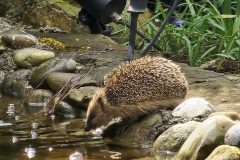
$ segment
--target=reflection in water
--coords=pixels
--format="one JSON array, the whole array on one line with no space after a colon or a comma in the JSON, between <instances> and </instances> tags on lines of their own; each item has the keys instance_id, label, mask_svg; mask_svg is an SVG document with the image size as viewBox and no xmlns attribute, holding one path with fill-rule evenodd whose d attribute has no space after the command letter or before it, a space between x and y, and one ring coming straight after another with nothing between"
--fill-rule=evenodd
<instances>
[{"instance_id":1,"label":"reflection in water","mask_svg":"<svg viewBox=\"0 0 240 160\"><path fill-rule=\"evenodd\" d=\"M83 156L80 152L76 151L76 152L72 154L69 156L69 160L83 160Z\"/></svg>"},{"instance_id":2,"label":"reflection in water","mask_svg":"<svg viewBox=\"0 0 240 160\"><path fill-rule=\"evenodd\" d=\"M30 159L34 157L35 157L36 153L36 149L31 147L27 147L29 148L25 148L25 153L26 153L28 158Z\"/></svg>"},{"instance_id":3,"label":"reflection in water","mask_svg":"<svg viewBox=\"0 0 240 160\"><path fill-rule=\"evenodd\" d=\"M16 159L20 160L33 159L39 159L43 160L47 159L56 160L82 160L80 159L89 160L105 160L118 159L125 160L148 157L152 154L146 149L142 150L106 145L100 136L94 135L87 133L83 130L85 123L84 118L74 119L64 119L57 116L46 117L39 106L26 106L22 105L22 100L3 96L0 100L0 152L0 160L8 160Z\"/></svg>"}]
</instances>

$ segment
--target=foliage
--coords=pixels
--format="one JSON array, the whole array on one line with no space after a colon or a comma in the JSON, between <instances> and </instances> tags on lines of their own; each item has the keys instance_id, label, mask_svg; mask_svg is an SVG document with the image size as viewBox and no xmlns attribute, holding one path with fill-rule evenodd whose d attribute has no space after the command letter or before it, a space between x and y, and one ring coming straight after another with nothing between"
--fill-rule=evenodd
<instances>
[{"instance_id":1,"label":"foliage","mask_svg":"<svg viewBox=\"0 0 240 160\"><path fill-rule=\"evenodd\" d=\"M157 43L165 52L169 53L172 58L179 61L184 61L188 63L192 66L199 66L210 60L216 60L216 69L221 71L225 61L231 60L232 63L237 64L235 70L240 70L240 4L240 0L204 0L200 1L194 0L185 0L179 5L179 9L175 13L174 18L181 20L185 20L183 24L177 25L171 24L167 25L164 31L160 37ZM140 28L144 26L144 32L150 37L154 36L158 28L159 24L153 23L156 16L161 19L165 18L168 11L164 5L158 2L155 8L155 14L152 19L146 21Z\"/></svg>"}]
</instances>

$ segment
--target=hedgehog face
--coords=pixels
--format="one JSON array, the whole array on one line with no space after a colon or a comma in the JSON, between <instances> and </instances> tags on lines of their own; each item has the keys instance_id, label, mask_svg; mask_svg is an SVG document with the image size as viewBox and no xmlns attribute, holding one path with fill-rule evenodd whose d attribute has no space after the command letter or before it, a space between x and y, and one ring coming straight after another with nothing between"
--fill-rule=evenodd
<instances>
[{"instance_id":1,"label":"hedgehog face","mask_svg":"<svg viewBox=\"0 0 240 160\"><path fill-rule=\"evenodd\" d=\"M93 97L93 98L90 102L88 108L87 115L87 119L86 123L85 131L95 130L99 128L106 128L112 120L114 118L112 114L108 114L110 113L106 107L105 106L103 102L103 98L101 96L97 95Z\"/></svg>"}]
</instances>

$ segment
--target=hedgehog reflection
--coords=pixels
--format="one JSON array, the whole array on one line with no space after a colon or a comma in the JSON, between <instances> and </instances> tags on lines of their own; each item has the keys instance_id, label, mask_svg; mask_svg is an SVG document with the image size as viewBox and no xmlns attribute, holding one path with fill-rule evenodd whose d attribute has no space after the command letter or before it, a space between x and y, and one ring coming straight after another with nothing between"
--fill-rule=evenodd
<instances>
[{"instance_id":1,"label":"hedgehog reflection","mask_svg":"<svg viewBox=\"0 0 240 160\"><path fill-rule=\"evenodd\" d=\"M105 76L104 81L105 87L96 92L89 104L87 114L87 124L85 130L87 131L101 128L103 130L110 126L114 126L114 124L118 124L116 128L119 130L126 127L133 122L150 113L165 109L172 109L175 107L185 98L187 90L187 82L183 74L180 70L178 66L170 61L160 57L145 56L145 57L135 60L130 63L126 63L121 65Z\"/></svg>"}]
</instances>

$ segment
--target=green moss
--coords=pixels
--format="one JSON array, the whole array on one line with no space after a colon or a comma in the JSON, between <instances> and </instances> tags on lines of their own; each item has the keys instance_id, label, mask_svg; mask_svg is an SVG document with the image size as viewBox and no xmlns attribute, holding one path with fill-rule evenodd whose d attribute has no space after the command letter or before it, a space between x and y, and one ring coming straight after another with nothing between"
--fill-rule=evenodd
<instances>
[{"instance_id":1,"label":"green moss","mask_svg":"<svg viewBox=\"0 0 240 160\"><path fill-rule=\"evenodd\" d=\"M64 49L68 47L63 43L52 38L38 38L38 42L46 44L52 47L52 48L59 49Z\"/></svg>"},{"instance_id":2,"label":"green moss","mask_svg":"<svg viewBox=\"0 0 240 160\"><path fill-rule=\"evenodd\" d=\"M51 4L55 6L61 10L62 10L68 15L72 17L76 17L77 16L79 11L80 11L80 5L78 3L71 0L36 0L40 3L38 4Z\"/></svg>"}]
</instances>

